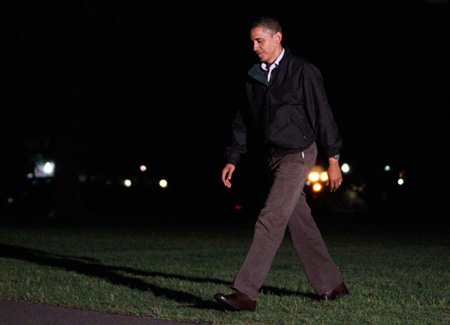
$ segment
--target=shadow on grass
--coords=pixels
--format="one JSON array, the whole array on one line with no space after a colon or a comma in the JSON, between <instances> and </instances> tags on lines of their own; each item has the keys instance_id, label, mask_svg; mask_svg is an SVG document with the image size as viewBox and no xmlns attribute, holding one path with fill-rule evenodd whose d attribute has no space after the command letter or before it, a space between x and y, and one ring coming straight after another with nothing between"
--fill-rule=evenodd
<instances>
[{"instance_id":1,"label":"shadow on grass","mask_svg":"<svg viewBox=\"0 0 450 325\"><path fill-rule=\"evenodd\" d=\"M128 267L124 267L110 266L111 269L125 272L143 276L158 276L168 278L183 280L194 282L209 282L217 284L231 285L229 282L213 278L197 278L180 275L163 273L164 272L151 272L138 270ZM270 286L263 286L261 289L262 293L269 294L280 296L302 296L313 299L317 299L319 297L312 293L305 293L284 289L279 288Z\"/></svg>"},{"instance_id":2,"label":"shadow on grass","mask_svg":"<svg viewBox=\"0 0 450 325\"><path fill-rule=\"evenodd\" d=\"M2 244L0 244L0 257L12 258L34 263L44 266L58 267L68 271L73 271L80 274L104 279L115 285L122 285L134 289L145 291L150 291L156 296L162 296L180 303L189 304L194 308L202 309L225 310L218 303L202 299L194 295L184 292L161 287L147 283L139 279L132 277L119 274L116 272L124 272L140 276L162 277L197 282L210 282L218 284L230 284L222 280L211 278L198 278L159 272L151 272L138 270L128 267L114 266L110 266L99 264L97 260L90 258L52 254L42 251L24 247ZM291 295L309 297L307 298L316 299L315 295L311 293L303 293L272 287L263 286L262 292L275 295Z\"/></svg>"}]
</instances>

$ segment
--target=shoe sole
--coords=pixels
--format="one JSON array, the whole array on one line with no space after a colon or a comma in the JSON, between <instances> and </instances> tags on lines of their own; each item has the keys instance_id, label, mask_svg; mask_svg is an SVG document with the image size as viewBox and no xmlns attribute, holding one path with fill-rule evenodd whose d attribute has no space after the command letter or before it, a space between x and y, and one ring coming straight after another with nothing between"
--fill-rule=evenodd
<instances>
[{"instance_id":1,"label":"shoe sole","mask_svg":"<svg viewBox=\"0 0 450 325\"><path fill-rule=\"evenodd\" d=\"M348 291L344 291L346 292L343 292L335 296L331 299L321 300L318 301L320 302L324 302L333 301L341 298L345 296L350 294L350 292Z\"/></svg>"},{"instance_id":2,"label":"shoe sole","mask_svg":"<svg viewBox=\"0 0 450 325\"><path fill-rule=\"evenodd\" d=\"M233 311L255 311L256 308L252 309L243 309L236 306L230 303L226 300L219 297L214 296L215 299L225 307L226 307L232 310Z\"/></svg>"}]
</instances>

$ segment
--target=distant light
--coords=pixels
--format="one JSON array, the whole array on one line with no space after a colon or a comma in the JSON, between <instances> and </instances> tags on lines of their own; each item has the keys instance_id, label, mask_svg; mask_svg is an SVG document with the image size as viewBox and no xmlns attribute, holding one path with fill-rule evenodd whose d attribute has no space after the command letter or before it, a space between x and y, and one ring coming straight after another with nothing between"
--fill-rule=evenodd
<instances>
[{"instance_id":1,"label":"distant light","mask_svg":"<svg viewBox=\"0 0 450 325\"><path fill-rule=\"evenodd\" d=\"M234 210L239 210L239 211L243 209L242 205L237 204L237 206L236 204L234 208L236 209Z\"/></svg>"},{"instance_id":2,"label":"distant light","mask_svg":"<svg viewBox=\"0 0 450 325\"><path fill-rule=\"evenodd\" d=\"M144 172L147 170L147 167L144 165L140 165L140 169L143 173Z\"/></svg>"},{"instance_id":3,"label":"distant light","mask_svg":"<svg viewBox=\"0 0 450 325\"><path fill-rule=\"evenodd\" d=\"M320 176L319 177L319 173L315 172L311 172L308 177L308 178L311 182L315 182L318 181Z\"/></svg>"},{"instance_id":4,"label":"distant light","mask_svg":"<svg viewBox=\"0 0 450 325\"><path fill-rule=\"evenodd\" d=\"M306 186L310 186L311 184L311 183L308 179L306 182Z\"/></svg>"},{"instance_id":5,"label":"distant light","mask_svg":"<svg viewBox=\"0 0 450 325\"><path fill-rule=\"evenodd\" d=\"M318 183L317 183L313 185L313 189L314 191L319 192L322 188L322 186Z\"/></svg>"},{"instance_id":6,"label":"distant light","mask_svg":"<svg viewBox=\"0 0 450 325\"><path fill-rule=\"evenodd\" d=\"M50 161L43 163L38 163L35 165L34 172L34 176L40 178L53 177L55 172L55 166L54 162Z\"/></svg>"},{"instance_id":7,"label":"distant light","mask_svg":"<svg viewBox=\"0 0 450 325\"><path fill-rule=\"evenodd\" d=\"M168 186L168 182L164 179L161 179L159 182L159 186L163 188L166 188Z\"/></svg>"},{"instance_id":8,"label":"distant light","mask_svg":"<svg viewBox=\"0 0 450 325\"><path fill-rule=\"evenodd\" d=\"M390 171L391 169L392 168L388 165L386 165L384 169L386 171Z\"/></svg>"},{"instance_id":9,"label":"distant light","mask_svg":"<svg viewBox=\"0 0 450 325\"><path fill-rule=\"evenodd\" d=\"M327 172L322 172L320 175L320 179L323 181L327 181L328 180L328 176Z\"/></svg>"},{"instance_id":10,"label":"distant light","mask_svg":"<svg viewBox=\"0 0 450 325\"><path fill-rule=\"evenodd\" d=\"M53 171L55 166L54 163L50 162L49 162L45 163L45 164L43 168L44 172L49 175L52 174Z\"/></svg>"},{"instance_id":11,"label":"distant light","mask_svg":"<svg viewBox=\"0 0 450 325\"><path fill-rule=\"evenodd\" d=\"M400 178L399 180L398 178L398 185L403 185L404 183L404 179Z\"/></svg>"},{"instance_id":12,"label":"distant light","mask_svg":"<svg viewBox=\"0 0 450 325\"><path fill-rule=\"evenodd\" d=\"M123 182L126 187L131 187L132 183L131 180L127 179L125 179L124 182Z\"/></svg>"},{"instance_id":13,"label":"distant light","mask_svg":"<svg viewBox=\"0 0 450 325\"><path fill-rule=\"evenodd\" d=\"M7 200L8 203L10 204L14 203L14 199L12 197L8 197Z\"/></svg>"},{"instance_id":14,"label":"distant light","mask_svg":"<svg viewBox=\"0 0 450 325\"><path fill-rule=\"evenodd\" d=\"M28 173L26 177L29 179L32 179L34 177L33 173Z\"/></svg>"},{"instance_id":15,"label":"distant light","mask_svg":"<svg viewBox=\"0 0 450 325\"><path fill-rule=\"evenodd\" d=\"M342 172L347 173L350 171L350 166L346 163L344 163L341 167Z\"/></svg>"}]
</instances>

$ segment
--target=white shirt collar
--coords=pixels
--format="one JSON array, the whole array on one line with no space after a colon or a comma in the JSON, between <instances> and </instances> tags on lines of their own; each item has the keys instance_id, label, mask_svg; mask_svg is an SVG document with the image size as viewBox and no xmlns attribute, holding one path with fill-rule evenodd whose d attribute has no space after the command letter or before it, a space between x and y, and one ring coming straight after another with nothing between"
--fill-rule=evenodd
<instances>
[{"instance_id":1,"label":"white shirt collar","mask_svg":"<svg viewBox=\"0 0 450 325\"><path fill-rule=\"evenodd\" d=\"M270 65L269 69L267 69L267 63L263 62L262 64L261 62L261 68L265 71L269 71L268 75L267 77L269 81L270 79L271 73L273 69L279 65L279 63L283 57L285 52L285 51L284 47L281 53L274 62L274 63Z\"/></svg>"}]
</instances>

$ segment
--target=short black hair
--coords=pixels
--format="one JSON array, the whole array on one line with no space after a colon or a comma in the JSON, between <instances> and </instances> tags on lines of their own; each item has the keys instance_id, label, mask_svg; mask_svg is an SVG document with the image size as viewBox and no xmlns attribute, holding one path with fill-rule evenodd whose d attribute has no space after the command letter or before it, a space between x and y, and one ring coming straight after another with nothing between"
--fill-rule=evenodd
<instances>
[{"instance_id":1,"label":"short black hair","mask_svg":"<svg viewBox=\"0 0 450 325\"><path fill-rule=\"evenodd\" d=\"M278 20L272 17L263 16L258 18L253 21L250 27L250 30L257 27L262 27L266 30L270 32L272 35L278 32L282 33L282 29L280 24Z\"/></svg>"}]
</instances>

